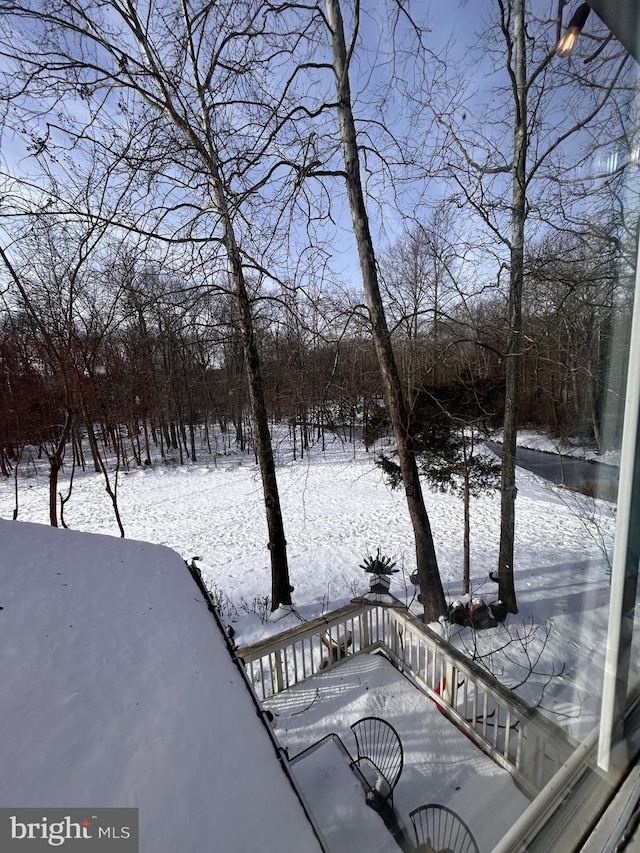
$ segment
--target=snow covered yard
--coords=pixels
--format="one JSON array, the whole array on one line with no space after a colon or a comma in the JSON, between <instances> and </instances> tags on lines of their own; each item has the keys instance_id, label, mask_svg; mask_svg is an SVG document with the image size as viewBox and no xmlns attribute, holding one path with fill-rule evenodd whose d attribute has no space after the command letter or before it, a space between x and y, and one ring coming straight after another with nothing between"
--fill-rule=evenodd
<instances>
[{"instance_id":1,"label":"snow covered yard","mask_svg":"<svg viewBox=\"0 0 640 853\"><path fill-rule=\"evenodd\" d=\"M264 705L276 715L276 735L292 757L331 732L338 734L352 755L356 756L355 739L349 727L362 717L377 716L392 724L400 736L404 751L404 767L394 793L395 809L408 837L414 839L408 812L428 802L451 806L470 827L482 851L489 851L528 804L526 797L518 791L509 773L499 767L439 712L434 703L416 688L380 654L356 655L337 666L267 700ZM338 788L328 796L325 787L333 775L330 762L302 776L303 788L321 826L326 832L333 853L354 853L367 850L367 835L349 831L354 815L349 806L350 798ZM398 851L389 834L386 846L373 846L374 850ZM304 773L306 758L293 768L295 774ZM362 790L354 776L356 791L363 801ZM384 825L379 821L378 844Z\"/></svg>"},{"instance_id":2,"label":"snow covered yard","mask_svg":"<svg viewBox=\"0 0 640 853\"><path fill-rule=\"evenodd\" d=\"M167 545L186 558L197 554L227 624L233 624L238 645L249 645L344 604L367 588L367 579L358 565L378 548L396 561L402 572L393 576L392 592L403 601L416 604L409 576L415 565L411 527L402 493L390 491L374 463L375 453L333 437L324 452L317 446L295 462L284 438L278 446L279 478L295 607L269 613L270 580L266 531L259 474L251 455L232 454L185 466L163 464L119 474L118 500L127 537ZM607 552L611 551L615 519L612 505L600 501L590 502L518 468L516 515L516 585L520 612L503 627L474 636L468 629L450 629L450 640L484 663L508 686L522 685L517 689L526 701L543 704L554 720L581 738L593 727L599 713L609 590ZM446 595L452 600L459 596L462 571L463 503L453 495L424 490ZM487 574L496 568L499 536L499 496L490 493L471 502L471 580L473 594L492 599L497 591ZM101 475L77 472L64 518L72 529L117 535L117 528ZM45 469L26 460L18 483L19 519L48 523L48 482ZM14 505L13 481L0 481L0 517L11 518ZM509 640L513 637L508 658L491 650ZM526 677L530 660L536 661L535 672ZM60 491L68 486L62 477Z\"/></svg>"}]
</instances>

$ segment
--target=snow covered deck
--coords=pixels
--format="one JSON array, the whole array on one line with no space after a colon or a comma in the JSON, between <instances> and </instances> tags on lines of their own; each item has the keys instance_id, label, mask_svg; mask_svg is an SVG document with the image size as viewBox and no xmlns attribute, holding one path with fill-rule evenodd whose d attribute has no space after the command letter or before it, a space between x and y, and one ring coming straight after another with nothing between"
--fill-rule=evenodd
<instances>
[{"instance_id":1,"label":"snow covered deck","mask_svg":"<svg viewBox=\"0 0 640 853\"><path fill-rule=\"evenodd\" d=\"M558 726L534 708L530 708L482 667L461 653L408 611L400 602L387 595L388 602L366 596L353 600L350 604L249 647L238 650L259 699L263 701L328 669L343 666L345 657L382 652L421 692L434 701L449 720L497 764L514 776L519 788L533 800L574 751L578 743Z\"/></svg>"},{"instance_id":2,"label":"snow covered deck","mask_svg":"<svg viewBox=\"0 0 640 853\"><path fill-rule=\"evenodd\" d=\"M490 851L528 804L528 800L517 788L510 774L481 752L474 744L440 713L433 701L423 694L381 654L359 654L265 700L263 705L275 715L277 737L292 757L332 731L336 733L355 756L355 742L349 726L364 716L379 716L391 723L401 736L405 757L404 768L394 794L396 812L408 836L413 836L408 812L425 803L439 803L452 807L471 828L482 851ZM340 770L340 756L330 749L322 759L316 752L313 760L305 759L291 768L333 853L345 853L397 851L398 847L378 816L364 806L364 796L357 780Z\"/></svg>"}]
</instances>

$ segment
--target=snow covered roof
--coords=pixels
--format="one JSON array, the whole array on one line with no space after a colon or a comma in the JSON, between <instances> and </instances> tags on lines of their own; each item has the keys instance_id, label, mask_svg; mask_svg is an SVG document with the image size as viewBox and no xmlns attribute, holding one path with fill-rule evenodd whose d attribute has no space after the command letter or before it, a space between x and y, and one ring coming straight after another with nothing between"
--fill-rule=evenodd
<instances>
[{"instance_id":1,"label":"snow covered roof","mask_svg":"<svg viewBox=\"0 0 640 853\"><path fill-rule=\"evenodd\" d=\"M162 546L0 520L0 716L4 741L0 757L0 807L91 807L126 806L139 808L140 853L201 853L206 850L317 851L321 848L297 796L278 761L274 745L205 600L177 554Z\"/></svg>"}]
</instances>

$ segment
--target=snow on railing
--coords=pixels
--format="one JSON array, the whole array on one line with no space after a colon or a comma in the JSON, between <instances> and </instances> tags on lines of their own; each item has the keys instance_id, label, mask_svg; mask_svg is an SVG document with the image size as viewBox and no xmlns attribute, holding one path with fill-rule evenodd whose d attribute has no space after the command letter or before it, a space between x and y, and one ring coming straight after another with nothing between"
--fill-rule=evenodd
<instances>
[{"instance_id":1,"label":"snow on railing","mask_svg":"<svg viewBox=\"0 0 640 853\"><path fill-rule=\"evenodd\" d=\"M533 799L571 754L578 744L559 727L535 709L528 708L522 700L479 666L466 658L404 608L355 602L315 620L238 651L259 699L263 700L311 677L317 673L340 665L346 657L381 649L391 662L431 698L442 713L501 766L510 772L525 794Z\"/></svg>"}]
</instances>

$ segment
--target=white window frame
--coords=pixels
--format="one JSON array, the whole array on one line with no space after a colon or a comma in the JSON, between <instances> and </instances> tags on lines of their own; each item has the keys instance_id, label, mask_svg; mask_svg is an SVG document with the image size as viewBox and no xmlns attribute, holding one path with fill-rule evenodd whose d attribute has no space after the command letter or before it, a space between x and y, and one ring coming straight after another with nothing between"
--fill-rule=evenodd
<instances>
[{"instance_id":1,"label":"white window frame","mask_svg":"<svg viewBox=\"0 0 640 853\"><path fill-rule=\"evenodd\" d=\"M617 733L621 733L627 702L630 660L640 554L640 290L640 245L637 254L634 299L629 351L617 505L617 518L614 553L611 576L611 591L598 748L598 765L605 772L609 770L611 753Z\"/></svg>"}]
</instances>

